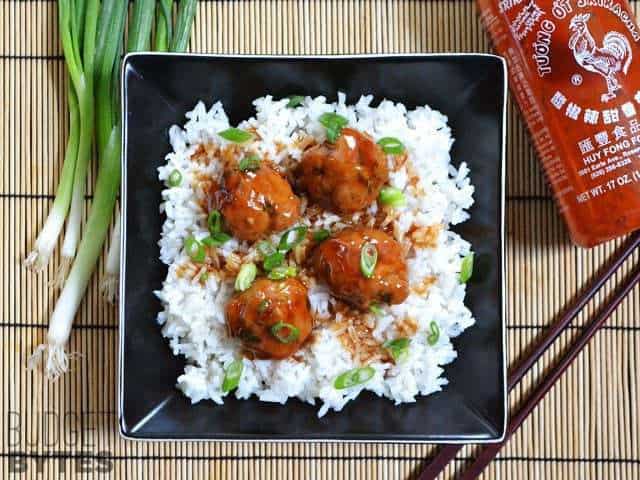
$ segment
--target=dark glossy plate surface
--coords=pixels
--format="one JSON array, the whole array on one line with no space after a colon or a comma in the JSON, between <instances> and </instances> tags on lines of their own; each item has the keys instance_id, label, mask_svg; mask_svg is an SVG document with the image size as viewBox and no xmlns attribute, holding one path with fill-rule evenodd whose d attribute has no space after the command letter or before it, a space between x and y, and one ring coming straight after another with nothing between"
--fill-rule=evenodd
<instances>
[{"instance_id":1,"label":"dark glossy plate surface","mask_svg":"<svg viewBox=\"0 0 640 480\"><path fill-rule=\"evenodd\" d=\"M503 283L503 155L504 146L505 68L501 58L485 55L390 56L326 58L236 57L137 54L126 57L123 74L123 245L120 308L120 422L122 434L133 439L325 439L391 441L475 442L497 440L503 436L506 415L505 398ZM152 291L160 288L167 269L159 260L158 241L163 220L158 211L162 188L156 170L170 149L167 133L170 124L184 124L184 115L201 98L209 107L213 101L221 99L233 125L254 114L251 101L268 93L280 97L295 93L326 96L333 102L339 89L353 103L362 93L403 102L408 108L428 104L448 116L455 140L452 163L468 162L476 192L470 220L456 229L471 243L476 255L476 273L469 285L467 302L478 322L453 342L459 358L445 369L450 383L441 393L419 398L416 403L394 406L392 401L368 393L349 403L341 413L330 412L320 420L316 414L318 408L292 399L284 406L251 400L228 399L222 407L206 400L194 405L175 388L176 379L183 369L184 359L173 356L154 319L161 306Z\"/></svg>"}]
</instances>

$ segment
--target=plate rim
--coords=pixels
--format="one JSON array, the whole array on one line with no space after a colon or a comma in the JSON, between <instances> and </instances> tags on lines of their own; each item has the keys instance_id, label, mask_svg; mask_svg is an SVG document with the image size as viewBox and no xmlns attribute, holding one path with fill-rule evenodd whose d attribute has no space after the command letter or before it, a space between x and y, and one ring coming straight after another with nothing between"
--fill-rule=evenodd
<instances>
[{"instance_id":1,"label":"plate rim","mask_svg":"<svg viewBox=\"0 0 640 480\"><path fill-rule=\"evenodd\" d=\"M124 419L124 321L126 254L126 222L121 221L120 246L121 255L120 259L118 313L118 360L116 393L119 433L120 437L126 440L145 442L248 442L300 443L304 442L325 443L329 442L338 443L439 444L490 444L505 441L508 418L507 362L506 293L505 209L506 205L506 154L508 83L508 66L505 58L491 53L478 52L402 53L299 55L259 54L230 54L151 52L130 52L123 57L120 71L121 87L120 99L121 139L121 158L120 215L123 220L127 210L127 198L125 186L127 179L127 115L125 114L127 102L127 86L125 82L128 64L131 58L151 56L156 57L177 57L237 60L241 59L264 60L329 60L411 58L445 58L474 57L491 58L498 62L502 70L503 83L502 90L502 117L500 125L501 131L500 180L499 209L500 298L502 345L502 372L503 424L499 436L495 438L479 439L423 439L368 438L366 434L359 434L364 438L342 438L338 436L321 438L298 436L288 437L258 436L247 434L241 438L163 437L146 437L134 436L127 429Z\"/></svg>"}]
</instances>

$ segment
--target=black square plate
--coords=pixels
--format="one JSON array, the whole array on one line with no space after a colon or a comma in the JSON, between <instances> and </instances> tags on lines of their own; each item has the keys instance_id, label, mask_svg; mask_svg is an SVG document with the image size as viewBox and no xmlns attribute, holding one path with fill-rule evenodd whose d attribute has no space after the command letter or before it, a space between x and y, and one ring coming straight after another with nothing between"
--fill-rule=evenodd
<instances>
[{"instance_id":1,"label":"black square plate","mask_svg":"<svg viewBox=\"0 0 640 480\"><path fill-rule=\"evenodd\" d=\"M506 413L505 370L505 336L503 302L503 237L506 68L502 58L483 54L332 57L285 57L135 54L125 58L123 69L123 166L122 198L123 210L120 320L119 414L122 435L132 439L311 440L471 442L496 441L504 436ZM444 370L450 383L442 392L418 399L416 403L396 406L390 400L366 393L350 403L339 413L331 412L319 420L316 407L291 399L285 406L250 400L227 399L221 407L207 400L194 405L174 387L185 362L172 354L155 320L161 306L152 291L160 288L167 269L159 260L158 242L163 219L158 212L162 186L156 174L170 148L167 134L170 124L184 124L184 116L201 98L208 105L221 99L233 125L254 114L251 101L268 93L279 98L296 92L335 100L337 91L345 92L350 103L363 94L373 94L378 101L384 98L403 102L408 108L428 104L448 116L455 140L452 153L453 163L468 162L476 192L470 219L457 229L476 251L476 267L466 301L478 323L453 341L459 358Z\"/></svg>"}]
</instances>

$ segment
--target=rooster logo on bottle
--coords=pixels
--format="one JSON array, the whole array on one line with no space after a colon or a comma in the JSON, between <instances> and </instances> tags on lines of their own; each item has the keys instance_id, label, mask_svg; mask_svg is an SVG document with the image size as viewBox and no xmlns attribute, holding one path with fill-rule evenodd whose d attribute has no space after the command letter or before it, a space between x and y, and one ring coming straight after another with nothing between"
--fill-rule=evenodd
<instances>
[{"instance_id":1,"label":"rooster logo on bottle","mask_svg":"<svg viewBox=\"0 0 640 480\"><path fill-rule=\"evenodd\" d=\"M620 88L619 75L624 74L626 75L632 60L632 50L628 39L623 34L613 31L606 33L599 46L588 28L588 21L591 15L587 13L577 15L572 18L569 27L572 33L569 42L569 47L573 52L576 63L586 70L603 76L606 82L607 92L601 95L601 101L605 103L616 97L616 93Z\"/></svg>"}]
</instances>

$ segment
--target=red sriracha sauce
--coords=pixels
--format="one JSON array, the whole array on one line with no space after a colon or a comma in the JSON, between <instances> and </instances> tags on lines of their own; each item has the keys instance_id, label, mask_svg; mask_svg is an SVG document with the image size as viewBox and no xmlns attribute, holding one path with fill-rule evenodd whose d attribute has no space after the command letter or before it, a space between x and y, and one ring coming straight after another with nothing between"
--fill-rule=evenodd
<instances>
[{"instance_id":1,"label":"red sriracha sauce","mask_svg":"<svg viewBox=\"0 0 640 480\"><path fill-rule=\"evenodd\" d=\"M511 90L520 107L546 174L574 242L580 246L589 247L640 228L640 48L640 32L626 0L478 0L482 20L492 39L498 53L507 59Z\"/></svg>"}]
</instances>

